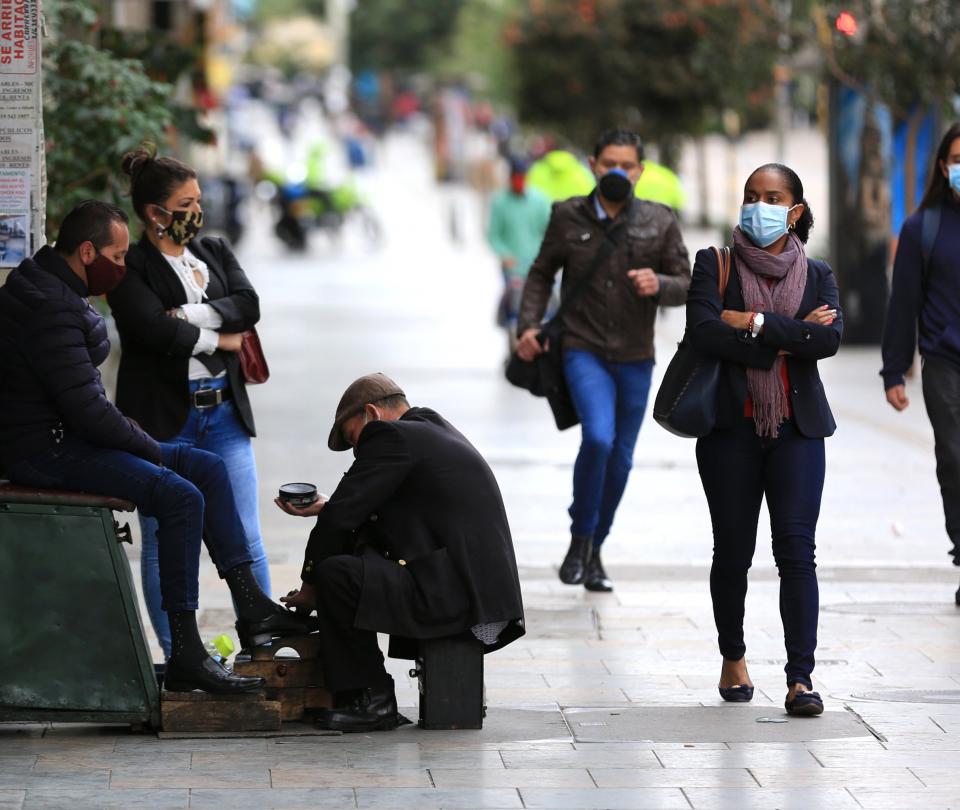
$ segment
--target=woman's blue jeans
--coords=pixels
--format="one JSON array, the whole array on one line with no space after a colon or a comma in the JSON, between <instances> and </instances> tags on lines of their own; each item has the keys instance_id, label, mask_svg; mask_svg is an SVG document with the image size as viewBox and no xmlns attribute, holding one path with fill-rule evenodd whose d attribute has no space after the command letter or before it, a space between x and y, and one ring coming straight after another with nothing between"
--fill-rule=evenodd
<instances>
[{"instance_id":1,"label":"woman's blue jeans","mask_svg":"<svg viewBox=\"0 0 960 810\"><path fill-rule=\"evenodd\" d=\"M269 568L260 530L257 474L252 443L237 414L233 401L228 401L203 410L191 406L184 428L169 442L208 451L222 458L229 476L243 529L242 535L252 562L252 571L262 590L269 596L271 592ZM151 622L165 656L170 656L171 640L168 618L161 606L160 589L159 548L156 519L140 513L140 523L142 540L141 563L141 578L144 597ZM200 388L220 389L226 387L227 381L222 378L190 381L191 394Z\"/></svg>"},{"instance_id":2,"label":"woman's blue jeans","mask_svg":"<svg viewBox=\"0 0 960 810\"><path fill-rule=\"evenodd\" d=\"M632 465L635 444L644 417L654 362L650 360L637 362L609 362L588 351L567 349L562 356L567 384L582 425L582 441L574 468L573 501L568 511L572 520L571 535L592 535L594 548L599 548L610 531L616 510L623 494Z\"/></svg>"},{"instance_id":3,"label":"woman's blue jeans","mask_svg":"<svg viewBox=\"0 0 960 810\"><path fill-rule=\"evenodd\" d=\"M745 418L733 428L718 429L697 441L696 457L711 516L714 541L710 585L721 656L733 662L742 658L746 651L743 628L748 573L755 549L759 514L764 496L767 502L772 533L772 548L780 579L780 608L787 658L785 670L788 687L796 682L812 689L811 675L814 668L818 625L819 597L815 558L815 536L825 475L825 451L823 438L807 438L798 432L792 420L782 423L778 439L757 437L753 420Z\"/></svg>"},{"instance_id":4,"label":"woman's blue jeans","mask_svg":"<svg viewBox=\"0 0 960 810\"><path fill-rule=\"evenodd\" d=\"M159 521L158 592L163 595L160 609L168 611L198 610L199 589L198 576L201 541L205 543L221 575L238 565L251 561L243 536L230 482L224 462L216 455L177 444L161 443L163 467L123 451L95 446L68 435L56 448L14 465L7 472L16 484L112 496L132 501L141 513L153 516Z\"/></svg>"}]
</instances>

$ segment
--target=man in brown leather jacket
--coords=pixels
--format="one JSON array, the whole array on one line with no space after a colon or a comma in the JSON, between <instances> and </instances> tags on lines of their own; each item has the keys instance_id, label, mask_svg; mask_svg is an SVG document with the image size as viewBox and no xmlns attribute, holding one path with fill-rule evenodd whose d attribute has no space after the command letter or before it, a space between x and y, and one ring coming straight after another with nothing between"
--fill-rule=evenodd
<instances>
[{"instance_id":1,"label":"man in brown leather jacket","mask_svg":"<svg viewBox=\"0 0 960 810\"><path fill-rule=\"evenodd\" d=\"M643 170L643 149L638 135L627 130L613 129L600 135L589 163L598 181L597 188L587 197L577 197L555 204L540 251L530 270L523 293L518 324L518 355L528 362L543 350L537 338L556 273L563 269L561 300L577 288L577 300L563 320L563 362L567 384L582 424L582 441L574 470L571 543L560 569L560 581L598 591L613 590L600 561L599 548L608 534L631 468L634 448L646 406L654 360L654 323L658 306L683 306L690 281L690 263L675 215L667 206L634 198L634 187Z\"/></svg>"}]
</instances>

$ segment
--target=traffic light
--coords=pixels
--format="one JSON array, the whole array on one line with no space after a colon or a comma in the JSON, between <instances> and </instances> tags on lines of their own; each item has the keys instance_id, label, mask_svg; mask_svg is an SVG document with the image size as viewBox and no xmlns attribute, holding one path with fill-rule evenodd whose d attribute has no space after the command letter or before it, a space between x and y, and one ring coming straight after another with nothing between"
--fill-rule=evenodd
<instances>
[{"instance_id":1,"label":"traffic light","mask_svg":"<svg viewBox=\"0 0 960 810\"><path fill-rule=\"evenodd\" d=\"M851 37L855 36L858 30L858 25L856 17L848 11L844 10L837 15L835 22L835 26L836 30L847 37Z\"/></svg>"}]
</instances>

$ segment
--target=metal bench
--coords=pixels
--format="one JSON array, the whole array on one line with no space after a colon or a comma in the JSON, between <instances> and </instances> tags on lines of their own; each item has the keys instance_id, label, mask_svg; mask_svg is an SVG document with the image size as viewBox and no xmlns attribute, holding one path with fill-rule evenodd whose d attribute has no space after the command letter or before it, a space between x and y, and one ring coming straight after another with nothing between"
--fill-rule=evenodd
<instances>
[{"instance_id":1,"label":"metal bench","mask_svg":"<svg viewBox=\"0 0 960 810\"><path fill-rule=\"evenodd\" d=\"M134 511L135 505L122 499L88 494L21 487L0 480L0 720L124 723L160 727L160 698L155 672L138 609L129 564L119 542L131 542L129 528L114 521L113 511Z\"/></svg>"}]
</instances>

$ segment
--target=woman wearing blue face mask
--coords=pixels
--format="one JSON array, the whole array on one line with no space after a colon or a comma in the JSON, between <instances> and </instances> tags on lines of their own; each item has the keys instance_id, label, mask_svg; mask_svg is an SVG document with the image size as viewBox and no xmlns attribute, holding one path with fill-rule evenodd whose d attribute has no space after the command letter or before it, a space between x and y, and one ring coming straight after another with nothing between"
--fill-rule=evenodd
<instances>
[{"instance_id":1,"label":"woman wearing blue face mask","mask_svg":"<svg viewBox=\"0 0 960 810\"><path fill-rule=\"evenodd\" d=\"M806 716L821 714L824 706L811 681L817 637L818 588L815 570L815 536L825 471L824 440L836 427L818 374L817 361L837 353L843 328L836 282L829 265L806 256L805 245L814 221L799 177L785 165L767 164L754 171L746 182L739 226L734 230L731 275L722 299L718 286L719 269L713 250L698 251L687 303L687 329L695 349L721 360L715 430L697 441L697 462L712 519L714 546L710 583L722 665L718 690L725 701L748 702L755 691L746 666L743 624L748 571L754 553L761 502L766 498L772 531L773 551L780 577L780 602L787 657L785 707L790 714Z\"/></svg>"},{"instance_id":2,"label":"woman wearing blue face mask","mask_svg":"<svg viewBox=\"0 0 960 810\"><path fill-rule=\"evenodd\" d=\"M881 372L887 400L898 412L909 406L904 376L912 365L918 345L923 362L922 385L925 406L933 428L935 440L936 469L944 506L946 530L952 544L951 554L955 565L960 566L960 422L957 417L960 406L960 234L960 121L950 127L941 140L928 184L918 210L905 221L901 230L895 257L892 288L882 347L883 367ZM959 588L955 596L956 605L960 605Z\"/></svg>"}]
</instances>

